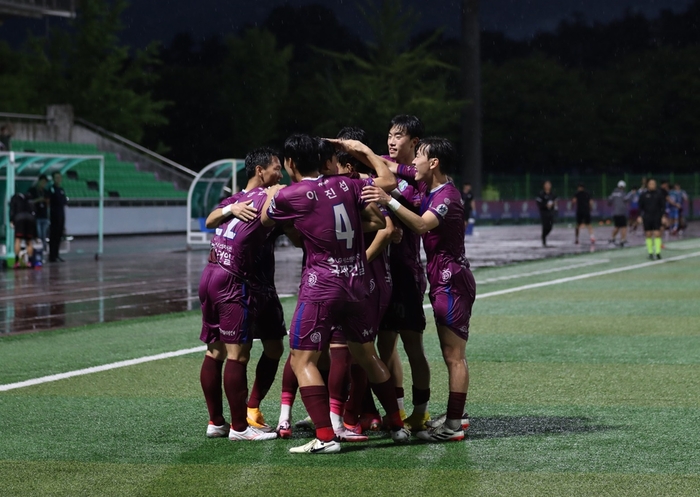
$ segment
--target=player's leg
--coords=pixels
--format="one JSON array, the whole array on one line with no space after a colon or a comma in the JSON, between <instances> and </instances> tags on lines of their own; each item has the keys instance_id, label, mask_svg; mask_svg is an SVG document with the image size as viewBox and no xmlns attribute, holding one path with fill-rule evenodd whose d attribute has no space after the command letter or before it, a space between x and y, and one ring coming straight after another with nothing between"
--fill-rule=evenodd
<instances>
[{"instance_id":1,"label":"player's leg","mask_svg":"<svg viewBox=\"0 0 700 497\"><path fill-rule=\"evenodd\" d=\"M228 435L230 427L226 421L223 412L222 374L224 362L226 359L226 350L224 344L219 341L207 344L207 348L200 372L200 382L207 406L209 417L209 424L207 428L207 437L213 438L218 437L224 437Z\"/></svg>"},{"instance_id":2,"label":"player's leg","mask_svg":"<svg viewBox=\"0 0 700 497\"><path fill-rule=\"evenodd\" d=\"M425 355L423 344L423 333L411 330L402 330L400 334L403 345L408 358L412 376L412 394L413 412L405 421L411 430L421 430L425 429L425 422L430 419L428 408L430 396L430 369L428 361Z\"/></svg>"},{"instance_id":3,"label":"player's leg","mask_svg":"<svg viewBox=\"0 0 700 497\"><path fill-rule=\"evenodd\" d=\"M290 438L292 433L291 422L291 411L299 386L298 381L291 367L291 353L290 353L283 368L280 409L280 414L276 431L281 438Z\"/></svg>"},{"instance_id":4,"label":"player's leg","mask_svg":"<svg viewBox=\"0 0 700 497\"><path fill-rule=\"evenodd\" d=\"M249 425L267 431L272 431L272 427L266 424L264 417L260 410L260 405L262 401L266 396L274 381L278 368L280 359L283 353L284 349L282 338L276 339L262 340L263 350L256 366L255 377L254 382L247 405L247 420Z\"/></svg>"},{"instance_id":5,"label":"player's leg","mask_svg":"<svg viewBox=\"0 0 700 497\"><path fill-rule=\"evenodd\" d=\"M628 230L626 224L620 228L621 232L621 246L623 246L626 244L627 240L627 232Z\"/></svg>"},{"instance_id":6,"label":"player's leg","mask_svg":"<svg viewBox=\"0 0 700 497\"><path fill-rule=\"evenodd\" d=\"M393 379L400 410L405 412L404 405L403 370L401 359L397 348L399 333L396 331L380 330L377 337L377 348L381 359L388 368Z\"/></svg>"},{"instance_id":7,"label":"player's leg","mask_svg":"<svg viewBox=\"0 0 700 497\"><path fill-rule=\"evenodd\" d=\"M658 228L652 232L652 234L654 238L654 252L656 256L656 259L661 259L661 249L662 247L661 232Z\"/></svg>"}]
</instances>

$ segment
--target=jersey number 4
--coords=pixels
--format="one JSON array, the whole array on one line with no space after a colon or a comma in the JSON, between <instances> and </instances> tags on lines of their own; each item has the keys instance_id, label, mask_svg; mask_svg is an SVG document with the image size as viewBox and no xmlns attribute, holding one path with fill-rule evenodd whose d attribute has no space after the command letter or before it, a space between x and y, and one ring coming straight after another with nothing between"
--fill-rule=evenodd
<instances>
[{"instance_id":1,"label":"jersey number 4","mask_svg":"<svg viewBox=\"0 0 700 497\"><path fill-rule=\"evenodd\" d=\"M333 206L333 208L335 219L335 231L337 240L346 242L346 248L352 250L355 232L352 227L351 221L344 204L338 204Z\"/></svg>"}]
</instances>

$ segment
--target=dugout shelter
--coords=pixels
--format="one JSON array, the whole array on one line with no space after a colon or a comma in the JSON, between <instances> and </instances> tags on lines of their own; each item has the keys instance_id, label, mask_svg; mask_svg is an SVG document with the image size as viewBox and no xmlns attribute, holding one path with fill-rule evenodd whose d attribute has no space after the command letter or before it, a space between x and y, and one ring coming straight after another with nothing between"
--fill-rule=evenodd
<instances>
[{"instance_id":1,"label":"dugout shelter","mask_svg":"<svg viewBox=\"0 0 700 497\"><path fill-rule=\"evenodd\" d=\"M220 202L224 198L239 190L239 173L244 172L246 162L242 159L222 159L205 166L195 177L190 186L187 199L187 231L186 246L188 250L199 248L208 247L214 230L207 229L205 225L206 217Z\"/></svg>"},{"instance_id":2,"label":"dugout shelter","mask_svg":"<svg viewBox=\"0 0 700 497\"><path fill-rule=\"evenodd\" d=\"M94 257L98 258L103 254L104 231L104 169L105 165L104 156L100 155L66 155L20 152L0 152L0 183L4 183L2 203L2 221L4 229L4 242L0 248L0 258L6 261L14 258L14 230L10 224L9 213L10 200L16 191L25 192L36 182L40 175L45 174L50 177L54 172L60 172L64 177L73 168L78 165L87 162L99 168L99 178L97 183L98 195L98 250Z\"/></svg>"}]
</instances>

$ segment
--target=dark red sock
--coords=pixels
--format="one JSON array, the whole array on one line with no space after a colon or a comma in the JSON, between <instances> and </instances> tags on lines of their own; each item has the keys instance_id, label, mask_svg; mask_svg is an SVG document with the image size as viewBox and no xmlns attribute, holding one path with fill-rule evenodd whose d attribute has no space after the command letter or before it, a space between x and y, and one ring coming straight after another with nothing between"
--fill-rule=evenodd
<instances>
[{"instance_id":1,"label":"dark red sock","mask_svg":"<svg viewBox=\"0 0 700 497\"><path fill-rule=\"evenodd\" d=\"M238 361L234 360L228 359L224 369L224 388L229 405L231 414L231 427L236 431L245 431L248 426L246 419L246 400L248 395L246 365Z\"/></svg>"},{"instance_id":2,"label":"dark red sock","mask_svg":"<svg viewBox=\"0 0 700 497\"><path fill-rule=\"evenodd\" d=\"M352 364L350 370L351 378L349 395L345 407L344 418L344 422L349 425L357 425L360 416L363 412L363 403L366 392L369 391L370 396L372 395L370 390L367 388L368 382L366 373L360 365L356 364Z\"/></svg>"},{"instance_id":3,"label":"dark red sock","mask_svg":"<svg viewBox=\"0 0 700 497\"><path fill-rule=\"evenodd\" d=\"M362 409L363 413L370 414L378 414L378 410L375 403L373 394L371 388L365 388L365 392L363 400L363 404Z\"/></svg>"},{"instance_id":4,"label":"dark red sock","mask_svg":"<svg viewBox=\"0 0 700 497\"><path fill-rule=\"evenodd\" d=\"M347 347L330 348L331 364L328 379L328 390L330 398L344 403L348 399L348 394L350 378L350 373L351 355Z\"/></svg>"},{"instance_id":5,"label":"dark red sock","mask_svg":"<svg viewBox=\"0 0 700 497\"><path fill-rule=\"evenodd\" d=\"M291 364L291 354L285 363L283 370L282 383L282 392L289 394L293 397L292 398L296 396L296 393L299 387L297 378L292 369Z\"/></svg>"},{"instance_id":6,"label":"dark red sock","mask_svg":"<svg viewBox=\"0 0 700 497\"><path fill-rule=\"evenodd\" d=\"M414 406L426 403L430 400L430 389L419 389L414 386L412 388L412 402Z\"/></svg>"},{"instance_id":7,"label":"dark red sock","mask_svg":"<svg viewBox=\"0 0 700 497\"><path fill-rule=\"evenodd\" d=\"M302 387L299 389L303 403L316 428L316 437L322 441L329 441L333 439L334 435L329 412L330 412L328 392L325 386L321 385Z\"/></svg>"},{"instance_id":8,"label":"dark red sock","mask_svg":"<svg viewBox=\"0 0 700 497\"><path fill-rule=\"evenodd\" d=\"M404 425L400 415L393 379L390 379L382 383L369 383L372 389L387 414L391 423L392 427L403 427Z\"/></svg>"},{"instance_id":9,"label":"dark red sock","mask_svg":"<svg viewBox=\"0 0 700 497\"><path fill-rule=\"evenodd\" d=\"M395 387L396 397L399 398L404 398L405 394L404 388L402 387Z\"/></svg>"},{"instance_id":10,"label":"dark red sock","mask_svg":"<svg viewBox=\"0 0 700 497\"><path fill-rule=\"evenodd\" d=\"M205 355L200 372L200 381L209 414L209 418L215 425L220 426L225 423L225 419L223 415L222 375L223 361L219 361L209 356Z\"/></svg>"},{"instance_id":11,"label":"dark red sock","mask_svg":"<svg viewBox=\"0 0 700 497\"><path fill-rule=\"evenodd\" d=\"M455 392L450 391L449 394L448 401L446 419L461 419L464 412L466 401L467 393Z\"/></svg>"},{"instance_id":12,"label":"dark red sock","mask_svg":"<svg viewBox=\"0 0 700 497\"><path fill-rule=\"evenodd\" d=\"M260 402L264 399L273 383L278 369L279 359L274 359L270 358L263 352L256 367L256 374L254 383L248 403L248 407L253 408L259 408Z\"/></svg>"}]
</instances>

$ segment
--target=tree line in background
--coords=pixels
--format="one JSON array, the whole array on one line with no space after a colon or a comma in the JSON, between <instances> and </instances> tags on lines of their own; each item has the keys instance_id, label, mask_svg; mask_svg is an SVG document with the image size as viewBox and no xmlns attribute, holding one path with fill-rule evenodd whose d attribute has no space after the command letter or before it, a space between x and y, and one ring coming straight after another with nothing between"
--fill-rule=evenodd
<instances>
[{"instance_id":1,"label":"tree line in background","mask_svg":"<svg viewBox=\"0 0 700 497\"><path fill-rule=\"evenodd\" d=\"M197 43L186 33L177 35L166 47L155 43L144 50L133 50L118 41L125 1L83 0L72 29L53 30L47 38L30 37L20 52L0 43L0 110L41 114L49 103L72 103L77 115L164 153L195 170L221 157L243 156L252 147L265 144L279 145L288 134L299 131L333 137L342 126L357 125L366 128L377 151L383 151L389 118L398 113L414 113L424 120L427 132L459 141L460 111L466 103L460 96L459 41L437 30L410 38L418 18L398 0L384 0L379 7L361 6L374 35L372 42L359 39L329 10L320 6L281 6L271 11L264 23L225 37L214 36ZM690 172L696 169L700 140L700 0L696 0L684 13L663 12L653 21L633 12L611 23L591 24L579 16L561 23L554 32L541 33L525 41L514 41L500 33L482 32L482 96L484 169L491 173L558 172L577 173L663 171Z\"/></svg>"}]
</instances>

